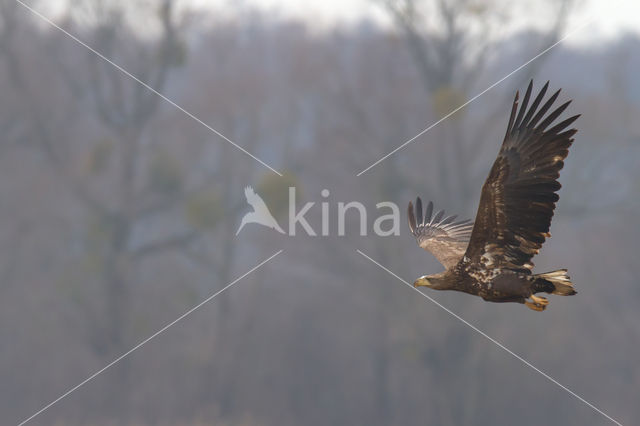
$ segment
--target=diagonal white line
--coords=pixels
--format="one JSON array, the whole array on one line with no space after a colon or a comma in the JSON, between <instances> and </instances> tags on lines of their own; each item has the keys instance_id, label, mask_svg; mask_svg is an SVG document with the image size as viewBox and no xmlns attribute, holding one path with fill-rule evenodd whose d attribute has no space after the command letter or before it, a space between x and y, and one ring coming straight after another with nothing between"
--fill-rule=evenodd
<instances>
[{"instance_id":1,"label":"diagonal white line","mask_svg":"<svg viewBox=\"0 0 640 426\"><path fill-rule=\"evenodd\" d=\"M166 325L150 336L143 340L135 346L99 370L94 373L78 384L70 389L54 400L49 403L29 417L22 421L18 426L22 426L36 417L81 387L135 351L180 321L189 315L244 278L283 252L283 250L279 250L271 256L254 267L227 285L204 300L184 313L180 316Z\"/></svg>"},{"instance_id":2,"label":"diagonal white line","mask_svg":"<svg viewBox=\"0 0 640 426\"><path fill-rule=\"evenodd\" d=\"M244 148L237 144L205 122L200 119L193 114L182 107L166 96L159 92L149 85L90 46L76 37L36 10L23 2L22 0L14 0L19 4L41 19L96 55L100 58L114 67L122 73L129 77L165 101L182 112L186 115L212 132L264 166L280 176L283 176L280 172L255 156Z\"/></svg>"},{"instance_id":3,"label":"diagonal white line","mask_svg":"<svg viewBox=\"0 0 640 426\"><path fill-rule=\"evenodd\" d=\"M451 315L508 353L538 373L570 394L617 425L622 426L622 424L570 389L565 386L545 372L541 370L525 359L508 348L504 345L481 330L431 297L419 290L411 284L387 268L358 249L358 253L415 291L435 304Z\"/></svg>"},{"instance_id":4,"label":"diagonal white line","mask_svg":"<svg viewBox=\"0 0 640 426\"><path fill-rule=\"evenodd\" d=\"M551 50L573 35L580 30L594 21L596 17L591 17L581 24L576 26L568 32L560 39L536 55L532 58L515 69L476 95L441 118L390 152L361 171L356 175L358 177L414 141L421 136L471 103L507 79L514 74Z\"/></svg>"}]
</instances>

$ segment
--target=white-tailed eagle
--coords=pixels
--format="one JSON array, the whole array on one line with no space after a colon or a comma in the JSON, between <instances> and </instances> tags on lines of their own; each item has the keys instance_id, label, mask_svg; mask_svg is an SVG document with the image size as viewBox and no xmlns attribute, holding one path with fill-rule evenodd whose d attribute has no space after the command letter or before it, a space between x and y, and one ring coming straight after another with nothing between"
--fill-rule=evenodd
<instances>
[{"instance_id":1,"label":"white-tailed eagle","mask_svg":"<svg viewBox=\"0 0 640 426\"><path fill-rule=\"evenodd\" d=\"M538 253L549 232L560 185L558 178L577 129L567 129L580 115L573 116L552 125L572 101L567 101L548 114L561 90L556 92L540 107L548 86L548 81L529 106L533 85L531 81L519 109L517 92L512 108L505 137L497 157L484 184L475 221L454 222L455 216L443 218L443 210L432 217L433 206L430 201L424 216L420 198L416 199L415 211L410 201L408 211L409 226L421 247L431 252L447 269L439 274L423 276L414 282L415 287L424 286L439 290L457 290L482 297L486 301L523 303L533 310L543 311L549 301L536 293L564 295L576 295L566 269L539 274L532 274L532 257Z\"/></svg>"}]
</instances>

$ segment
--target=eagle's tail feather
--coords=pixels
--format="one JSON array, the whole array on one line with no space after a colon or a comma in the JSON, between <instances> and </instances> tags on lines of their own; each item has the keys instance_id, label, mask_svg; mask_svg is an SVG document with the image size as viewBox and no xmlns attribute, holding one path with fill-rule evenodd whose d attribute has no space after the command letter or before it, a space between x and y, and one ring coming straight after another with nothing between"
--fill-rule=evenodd
<instances>
[{"instance_id":1,"label":"eagle's tail feather","mask_svg":"<svg viewBox=\"0 0 640 426\"><path fill-rule=\"evenodd\" d=\"M554 288L542 290L553 294L566 296L573 295L577 293L574 288L566 269L560 269L558 270L534 275L537 279L535 284L542 284L542 286L546 287L550 285Z\"/></svg>"}]
</instances>

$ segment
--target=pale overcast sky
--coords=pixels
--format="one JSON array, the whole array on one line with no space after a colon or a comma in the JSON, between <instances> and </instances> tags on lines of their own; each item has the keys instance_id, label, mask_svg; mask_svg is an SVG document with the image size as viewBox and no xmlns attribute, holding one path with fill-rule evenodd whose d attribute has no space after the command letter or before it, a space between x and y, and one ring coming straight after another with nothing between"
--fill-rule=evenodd
<instances>
[{"instance_id":1,"label":"pale overcast sky","mask_svg":"<svg viewBox=\"0 0 640 426\"><path fill-rule=\"evenodd\" d=\"M186 0L199 7L208 8L223 8L230 11L252 7L270 12L283 17L293 17L308 21L313 25L330 26L337 23L348 24L366 17L381 23L388 23L389 20L383 9L372 0L314 0L310 1L296 0ZM571 38L571 42L583 44L614 37L624 31L640 32L640 0L577 0L569 25L568 30L594 16L596 21ZM521 20L514 20L513 29L541 25L547 20L541 18L543 12L533 13L528 9L535 3L521 1ZM536 2L536 8L546 4L550 2Z\"/></svg>"},{"instance_id":2,"label":"pale overcast sky","mask_svg":"<svg viewBox=\"0 0 640 426\"><path fill-rule=\"evenodd\" d=\"M236 12L257 9L279 17L300 19L319 29L329 28L335 25L348 25L366 18L384 25L390 25L390 18L384 9L373 0L181 0L177 3L185 7L194 7L226 14L232 17ZM593 18L593 22L567 39L565 43L586 45L605 41L626 32L640 33L640 0L573 0L575 4L565 32L572 29ZM555 0L540 1L510 0L493 0L494 2L511 1L514 17L506 28L501 28L501 36L524 28L548 26L552 20L548 6ZM38 9L52 16L56 15L56 9L64 8L69 0L60 0L49 2L42 1L34 3Z\"/></svg>"}]
</instances>

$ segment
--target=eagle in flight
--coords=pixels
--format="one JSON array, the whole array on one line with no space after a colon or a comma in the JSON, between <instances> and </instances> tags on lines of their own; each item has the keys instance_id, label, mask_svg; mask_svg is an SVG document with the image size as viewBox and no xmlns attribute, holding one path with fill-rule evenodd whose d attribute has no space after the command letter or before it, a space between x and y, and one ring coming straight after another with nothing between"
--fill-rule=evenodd
<instances>
[{"instance_id":1,"label":"eagle in flight","mask_svg":"<svg viewBox=\"0 0 640 426\"><path fill-rule=\"evenodd\" d=\"M577 129L567 129L580 115L575 115L550 127L572 101L566 102L548 113L559 95L559 89L540 107L548 87L548 81L530 105L533 82L530 82L521 105L518 109L518 91L515 97L504 140L497 157L483 186L475 221L455 221L456 216L445 217L444 210L433 215L433 204L429 202L424 215L421 198L417 198L415 208L410 201L408 208L409 227L420 247L432 253L446 268L445 272L421 277L414 282L415 287L423 286L438 290L455 290L482 297L485 301L522 303L535 311L543 311L549 303L547 298L535 294L544 293L567 296L577 294L565 269L539 274L532 273L532 257L538 253L546 238L550 236L549 230L560 186L558 179Z\"/></svg>"}]
</instances>

